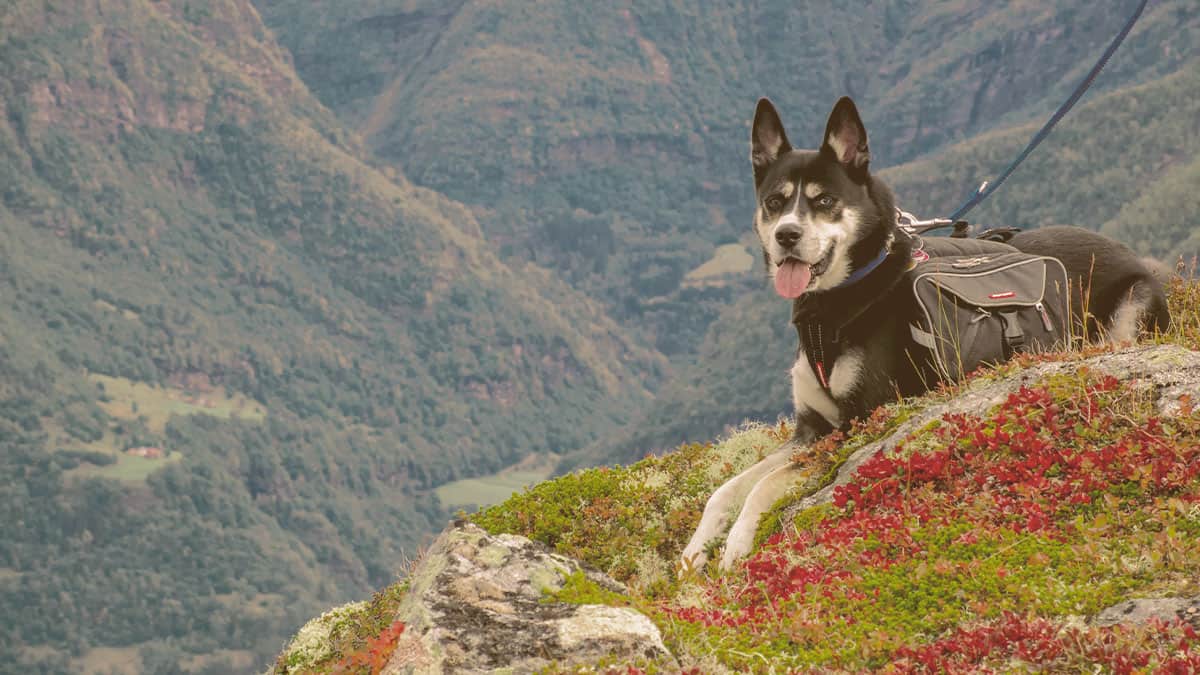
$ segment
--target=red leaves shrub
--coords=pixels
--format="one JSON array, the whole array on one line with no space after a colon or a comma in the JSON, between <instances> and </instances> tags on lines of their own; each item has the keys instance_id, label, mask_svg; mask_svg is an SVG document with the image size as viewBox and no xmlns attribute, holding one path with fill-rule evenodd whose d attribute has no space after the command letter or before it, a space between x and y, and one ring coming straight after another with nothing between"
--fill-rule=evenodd
<instances>
[{"instance_id":1,"label":"red leaves shrub","mask_svg":"<svg viewBox=\"0 0 1200 675\"><path fill-rule=\"evenodd\" d=\"M988 662L1013 669L1013 660L1030 664L1074 662L1080 666L1086 663L1105 666L1112 672L1125 675L1145 668L1154 660L1158 673L1194 673L1200 671L1200 652L1188 650L1200 646L1200 637L1190 625L1181 622L1169 623L1157 622L1145 627L1112 627L1087 631L1035 617L1024 617L1011 613L994 622L967 629L957 628L948 635L929 644L914 648L902 647L896 651L893 668L900 673L929 672L954 673L980 672Z\"/></svg>"},{"instance_id":2,"label":"red leaves shrub","mask_svg":"<svg viewBox=\"0 0 1200 675\"><path fill-rule=\"evenodd\" d=\"M1105 586L1093 567L1104 557L1085 530L1101 513L1120 536L1154 527L1155 510L1168 501L1182 506L1200 501L1200 418L1185 407L1182 417L1164 423L1139 393L1111 377L1080 375L1017 390L989 417L946 415L939 426L863 463L849 482L833 490L833 510L814 524L776 535L736 573L710 583L702 607L662 607L666 614L701 627L746 627L761 634L761 644L829 666L874 667L895 661L900 670L970 671L990 660L1044 663L1066 658L1104 664L1118 673L1147 666L1194 670L1200 663L1200 644L1191 628L1159 626L1134 636L1119 629L1064 629L1059 621L1029 614L1039 607L1053 615L1099 599L1099 588L1112 595L1134 586L1129 574ZM874 641L874 647L828 647L834 634L842 645Z\"/></svg>"},{"instance_id":3,"label":"red leaves shrub","mask_svg":"<svg viewBox=\"0 0 1200 675\"><path fill-rule=\"evenodd\" d=\"M336 673L368 673L372 675L376 675L381 672L396 649L398 641L405 629L405 624L397 619L378 636L369 640L359 649L345 654L340 661L333 665L331 672Z\"/></svg>"}]
</instances>

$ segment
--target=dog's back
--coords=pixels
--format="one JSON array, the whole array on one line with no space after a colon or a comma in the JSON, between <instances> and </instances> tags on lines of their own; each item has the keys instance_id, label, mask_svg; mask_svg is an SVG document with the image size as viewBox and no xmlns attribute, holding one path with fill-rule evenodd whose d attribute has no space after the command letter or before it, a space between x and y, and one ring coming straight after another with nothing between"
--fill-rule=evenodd
<instances>
[{"instance_id":1,"label":"dog's back","mask_svg":"<svg viewBox=\"0 0 1200 675\"><path fill-rule=\"evenodd\" d=\"M1071 295L1076 321L1084 324L1089 338L1104 337L1115 342L1135 339L1140 331L1166 331L1170 320L1163 285L1131 249L1120 242L1082 228L1066 226L1049 226L1017 234L1009 243L1023 252L1052 256L1062 261L1074 286Z\"/></svg>"}]
</instances>

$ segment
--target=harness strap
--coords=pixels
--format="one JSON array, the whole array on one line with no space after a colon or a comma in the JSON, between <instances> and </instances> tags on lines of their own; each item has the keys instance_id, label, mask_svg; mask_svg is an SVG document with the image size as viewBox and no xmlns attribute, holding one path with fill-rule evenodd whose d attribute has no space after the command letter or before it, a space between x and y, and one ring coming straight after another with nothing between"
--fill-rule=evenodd
<instances>
[{"instance_id":1,"label":"harness strap","mask_svg":"<svg viewBox=\"0 0 1200 675\"><path fill-rule=\"evenodd\" d=\"M807 322L802 326L798 324L797 328L801 335L802 346L810 367L824 390L830 391L826 365L835 363L840 351L837 341L825 341L824 331L820 323L814 322Z\"/></svg>"}]
</instances>

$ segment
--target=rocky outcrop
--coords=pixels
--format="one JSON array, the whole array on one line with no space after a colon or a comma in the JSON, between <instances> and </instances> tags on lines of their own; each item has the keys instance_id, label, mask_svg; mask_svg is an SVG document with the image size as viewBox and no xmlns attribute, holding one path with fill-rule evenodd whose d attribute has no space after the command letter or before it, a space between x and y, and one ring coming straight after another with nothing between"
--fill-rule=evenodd
<instances>
[{"instance_id":1,"label":"rocky outcrop","mask_svg":"<svg viewBox=\"0 0 1200 675\"><path fill-rule=\"evenodd\" d=\"M395 618L407 625L384 674L530 672L552 665L588 664L610 656L622 661L670 657L657 628L647 617L630 608L593 604L571 604L549 600L548 595L562 589L570 576L579 575L608 592L623 593L625 587L605 575L585 568L576 561L550 552L542 545L516 535L492 536L473 524L460 520L441 535L411 574L409 590Z\"/></svg>"}]
</instances>

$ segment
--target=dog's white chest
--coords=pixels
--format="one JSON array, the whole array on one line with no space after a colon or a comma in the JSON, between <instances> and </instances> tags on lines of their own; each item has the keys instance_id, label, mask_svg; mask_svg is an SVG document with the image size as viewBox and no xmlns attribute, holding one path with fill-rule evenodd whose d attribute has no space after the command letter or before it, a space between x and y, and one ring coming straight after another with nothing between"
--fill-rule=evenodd
<instances>
[{"instance_id":1,"label":"dog's white chest","mask_svg":"<svg viewBox=\"0 0 1200 675\"><path fill-rule=\"evenodd\" d=\"M841 416L837 400L849 396L853 391L859 379L863 363L862 348L845 350L832 364L828 364L828 391L820 382L808 362L807 356L801 351L791 371L794 404L797 411L807 408L816 412L836 428L841 424Z\"/></svg>"}]
</instances>

